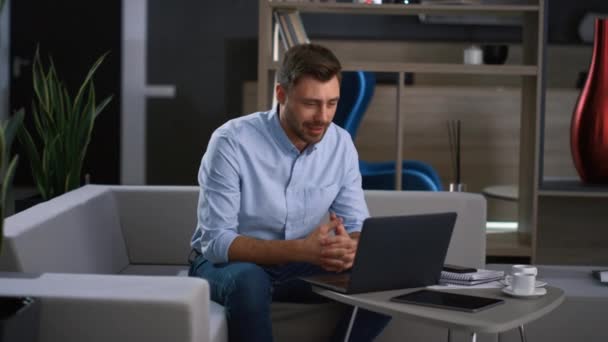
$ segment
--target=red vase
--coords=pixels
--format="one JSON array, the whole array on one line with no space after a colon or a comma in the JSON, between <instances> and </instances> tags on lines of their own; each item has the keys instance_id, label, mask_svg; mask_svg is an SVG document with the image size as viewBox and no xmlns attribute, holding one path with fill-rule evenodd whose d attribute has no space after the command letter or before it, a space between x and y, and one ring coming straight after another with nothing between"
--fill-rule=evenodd
<instances>
[{"instance_id":1,"label":"red vase","mask_svg":"<svg viewBox=\"0 0 608 342\"><path fill-rule=\"evenodd\" d=\"M585 85L580 94L573 115L571 125L571 150L575 166L583 182L594 184L608 184L608 178L608 43L608 19L596 19L595 26L595 36L592 57Z\"/></svg>"}]
</instances>

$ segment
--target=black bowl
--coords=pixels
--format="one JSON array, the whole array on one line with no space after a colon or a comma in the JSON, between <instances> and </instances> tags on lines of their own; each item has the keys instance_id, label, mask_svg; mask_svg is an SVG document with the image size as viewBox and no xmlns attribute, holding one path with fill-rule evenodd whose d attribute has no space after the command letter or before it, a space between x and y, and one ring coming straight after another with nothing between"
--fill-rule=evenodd
<instances>
[{"instance_id":1,"label":"black bowl","mask_svg":"<svg viewBox=\"0 0 608 342\"><path fill-rule=\"evenodd\" d=\"M508 56L508 45L500 44L502 45L482 45L483 55L483 60L484 64L491 64L495 65L500 64L504 64Z\"/></svg>"}]
</instances>

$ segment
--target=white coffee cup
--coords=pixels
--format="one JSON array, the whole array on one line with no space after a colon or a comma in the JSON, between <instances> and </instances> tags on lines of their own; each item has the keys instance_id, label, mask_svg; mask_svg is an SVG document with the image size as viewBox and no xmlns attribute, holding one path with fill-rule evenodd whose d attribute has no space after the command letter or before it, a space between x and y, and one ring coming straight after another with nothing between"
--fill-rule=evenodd
<instances>
[{"instance_id":1,"label":"white coffee cup","mask_svg":"<svg viewBox=\"0 0 608 342\"><path fill-rule=\"evenodd\" d=\"M519 264L518 265L514 265L512 266L510 274L505 275L505 280L507 285L511 285L512 284L513 274L517 273L521 273L530 274L536 276L538 275L538 271L536 267L535 266Z\"/></svg>"},{"instance_id":2,"label":"white coffee cup","mask_svg":"<svg viewBox=\"0 0 608 342\"><path fill-rule=\"evenodd\" d=\"M513 292L518 295L530 295L534 293L535 289L536 276L532 274L523 273L521 272L517 272L512 275L511 287Z\"/></svg>"},{"instance_id":3,"label":"white coffee cup","mask_svg":"<svg viewBox=\"0 0 608 342\"><path fill-rule=\"evenodd\" d=\"M535 266L529 265L517 264L519 265L513 265L511 270L511 274L520 273L530 274L536 276L538 275L538 270Z\"/></svg>"}]
</instances>

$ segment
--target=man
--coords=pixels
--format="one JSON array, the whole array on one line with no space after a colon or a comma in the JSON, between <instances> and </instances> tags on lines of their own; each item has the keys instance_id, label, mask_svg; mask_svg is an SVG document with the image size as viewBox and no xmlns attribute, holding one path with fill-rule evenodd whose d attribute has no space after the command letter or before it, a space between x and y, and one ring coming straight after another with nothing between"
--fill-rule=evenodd
<instances>
[{"instance_id":1,"label":"man","mask_svg":"<svg viewBox=\"0 0 608 342\"><path fill-rule=\"evenodd\" d=\"M210 282L211 299L226 306L229 336L230 341L272 341L270 306L272 301L309 301L315 298L308 286L296 277L313 274L344 271L351 268L357 248L357 241L363 221L369 215L363 194L356 150L348 133L332 123L340 95L341 65L332 52L320 45L306 44L293 47L284 56L276 87L277 109L253 114L229 121L214 132L202 160L198 178L201 187L198 210L198 224L192 239L192 247L197 256L190 268L190 275L205 278ZM388 317L363 310L358 313L352 337L361 340L372 340L388 322ZM343 338L345 328L336 332L336 339ZM329 222L321 223L329 212Z\"/></svg>"}]
</instances>

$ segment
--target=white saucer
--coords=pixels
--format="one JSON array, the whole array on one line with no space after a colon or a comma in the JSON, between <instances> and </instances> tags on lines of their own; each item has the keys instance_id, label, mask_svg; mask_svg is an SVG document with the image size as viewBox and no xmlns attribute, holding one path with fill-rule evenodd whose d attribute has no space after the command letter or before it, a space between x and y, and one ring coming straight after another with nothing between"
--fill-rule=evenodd
<instances>
[{"instance_id":1,"label":"white saucer","mask_svg":"<svg viewBox=\"0 0 608 342\"><path fill-rule=\"evenodd\" d=\"M536 280L535 285L536 289L537 288L543 287L547 285L547 282L538 280ZM505 286L510 286L510 281L509 281L506 279L502 279L498 281Z\"/></svg>"},{"instance_id":2,"label":"white saucer","mask_svg":"<svg viewBox=\"0 0 608 342\"><path fill-rule=\"evenodd\" d=\"M545 295L548 291L544 288L536 288L534 292L531 294L518 294L514 293L510 285L502 289L502 292L514 297L530 298L531 297L539 297Z\"/></svg>"}]
</instances>

